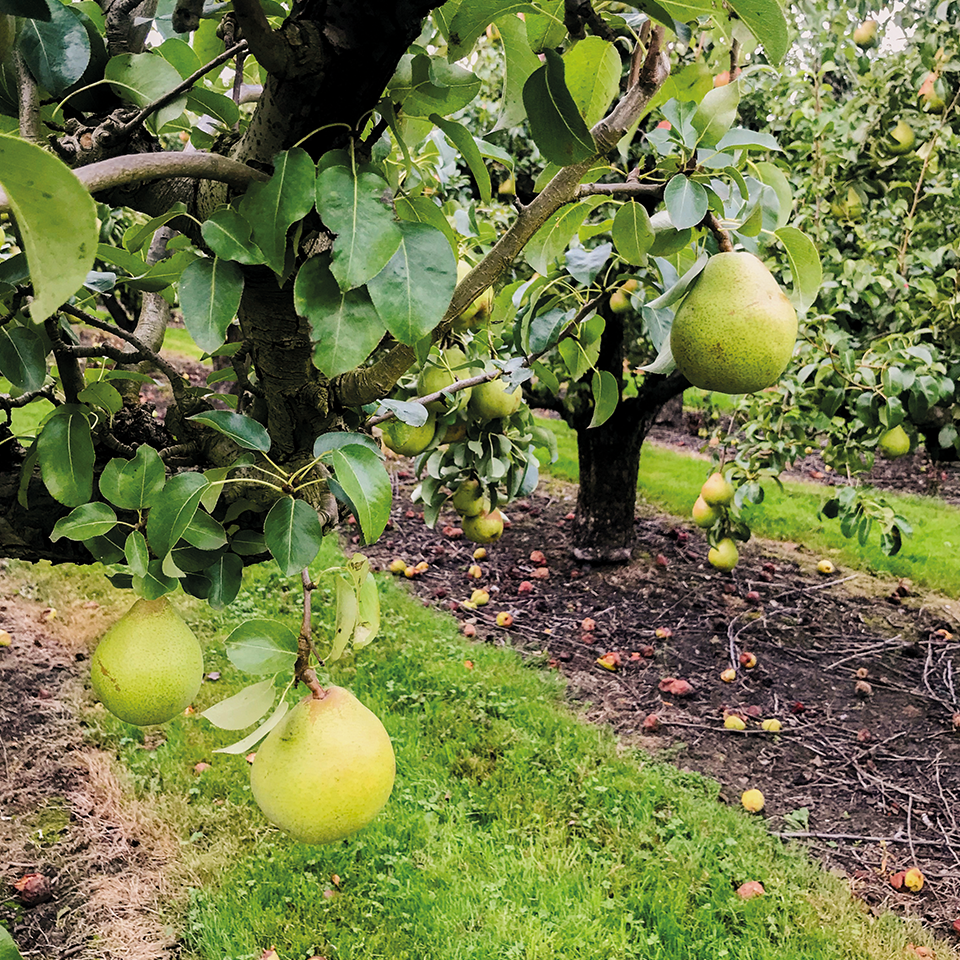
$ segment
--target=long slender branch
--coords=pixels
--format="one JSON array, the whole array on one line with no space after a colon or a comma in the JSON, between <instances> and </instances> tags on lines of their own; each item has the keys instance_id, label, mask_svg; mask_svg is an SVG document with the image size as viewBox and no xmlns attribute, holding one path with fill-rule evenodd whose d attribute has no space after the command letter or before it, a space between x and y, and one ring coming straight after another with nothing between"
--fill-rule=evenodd
<instances>
[{"instance_id":1,"label":"long slender branch","mask_svg":"<svg viewBox=\"0 0 960 960\"><path fill-rule=\"evenodd\" d=\"M173 101L184 92L190 89L205 75L228 61L237 55L247 51L247 42L243 40L232 46L197 70L175 87L156 100L147 105L131 120L118 129L117 134L121 136L128 136L151 115Z\"/></svg>"},{"instance_id":2,"label":"long slender branch","mask_svg":"<svg viewBox=\"0 0 960 960\"><path fill-rule=\"evenodd\" d=\"M661 199L666 185L662 183L643 183L626 181L622 183L605 183L583 184L577 187L574 198L576 200L589 196L609 196L617 198L638 198Z\"/></svg>"},{"instance_id":3,"label":"long slender branch","mask_svg":"<svg viewBox=\"0 0 960 960\"><path fill-rule=\"evenodd\" d=\"M269 179L268 175L235 160L215 154L178 152L123 155L83 166L73 172L91 194L129 184L158 179L185 178L212 180L225 183L237 189L244 189L252 183ZM0 190L0 212L11 212L10 201L4 191Z\"/></svg>"},{"instance_id":4,"label":"long slender branch","mask_svg":"<svg viewBox=\"0 0 960 960\"><path fill-rule=\"evenodd\" d=\"M653 30L643 67L638 80L626 92L607 117L596 124L591 131L597 149L586 161L561 169L539 195L520 211L515 221L482 261L459 283L444 317L434 332L435 339L445 334L454 319L504 272L548 218L566 204L575 201L580 182L596 161L612 150L649 103L669 74L669 63L661 52L665 29L658 27ZM347 406L363 405L384 395L413 363L416 355L412 347L399 345L390 350L384 358L368 368L346 372L333 380L332 387L340 402Z\"/></svg>"}]
</instances>

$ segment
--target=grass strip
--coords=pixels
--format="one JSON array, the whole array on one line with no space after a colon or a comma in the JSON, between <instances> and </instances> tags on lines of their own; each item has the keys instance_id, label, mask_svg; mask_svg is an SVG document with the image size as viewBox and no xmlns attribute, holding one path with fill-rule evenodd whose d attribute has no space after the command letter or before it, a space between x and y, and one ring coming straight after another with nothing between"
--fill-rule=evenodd
<instances>
[{"instance_id":1,"label":"grass strip","mask_svg":"<svg viewBox=\"0 0 960 960\"><path fill-rule=\"evenodd\" d=\"M87 712L91 739L121 759L140 802L149 802L180 836L181 862L166 873L174 896L167 919L184 934L184 957L194 960L254 960L272 946L281 960L311 958L418 960L703 960L880 960L903 955L907 942L930 943L924 930L890 916L874 917L850 897L848 887L769 835L767 821L718 802L718 785L619 745L609 730L581 723L564 707L559 677L527 665L509 648L466 642L452 617L425 607L389 576L381 581L384 627L375 644L331 667L328 680L348 687L384 720L397 751L398 777L393 797L377 820L354 838L321 848L292 841L267 824L251 801L245 757L211 753L237 737L193 715L147 730L124 725L98 707ZM204 684L195 704L198 711L249 683L225 658L223 641L238 618L253 616L298 623L299 591L270 564L248 570L237 606L219 613L184 599L178 603L207 648L206 669L219 677ZM90 572L60 568L48 576L64 609L64 586L76 596L107 597ZM314 594L318 638L332 632L332 592ZM766 895L746 901L735 890L748 879L762 882ZM330 544L315 564L318 570L340 561ZM192 772L198 760L213 764L198 777ZM779 811L767 811L773 829L780 828Z\"/></svg>"},{"instance_id":2,"label":"grass strip","mask_svg":"<svg viewBox=\"0 0 960 960\"><path fill-rule=\"evenodd\" d=\"M960 510L938 499L900 494L884 494L886 500L913 525L913 536L905 538L901 552L890 558L879 549L879 534L874 532L865 547L843 536L838 522L819 518L816 514L833 489L812 483L785 481L782 491L773 482L765 488L765 500L759 505L746 505L742 512L753 533L764 538L801 543L813 552L830 557L839 566L911 579L917 584L955 597L960 591ZM642 449L638 489L644 500L675 516L687 519L700 488L711 468L706 460L648 443ZM541 456L542 468L555 477L576 483L579 479L576 434L564 423L555 419L541 422L556 435L560 457L551 465Z\"/></svg>"}]
</instances>

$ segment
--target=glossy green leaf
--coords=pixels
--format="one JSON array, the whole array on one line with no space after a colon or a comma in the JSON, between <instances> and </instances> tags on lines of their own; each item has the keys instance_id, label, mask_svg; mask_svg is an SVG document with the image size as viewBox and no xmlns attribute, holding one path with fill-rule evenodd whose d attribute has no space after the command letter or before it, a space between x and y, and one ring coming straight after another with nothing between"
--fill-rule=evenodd
<instances>
[{"instance_id":1,"label":"glossy green leaf","mask_svg":"<svg viewBox=\"0 0 960 960\"><path fill-rule=\"evenodd\" d=\"M297 313L309 320L315 345L314 362L318 369L328 377L333 377L357 366L365 360L379 343L386 330L365 288L342 292L325 257L317 257L308 261L299 270L294 287L294 302Z\"/></svg>"},{"instance_id":2,"label":"glossy green leaf","mask_svg":"<svg viewBox=\"0 0 960 960\"><path fill-rule=\"evenodd\" d=\"M0 373L22 392L30 392L42 388L46 375L46 352L43 340L34 328L8 324L0 327Z\"/></svg>"},{"instance_id":3,"label":"glossy green leaf","mask_svg":"<svg viewBox=\"0 0 960 960\"><path fill-rule=\"evenodd\" d=\"M295 148L275 156L273 176L268 182L250 184L239 205L239 213L253 226L252 240L264 255L264 262L278 275L283 273L286 248L286 236L290 226L305 217L313 207L316 171L313 162L303 149Z\"/></svg>"},{"instance_id":4,"label":"glossy green leaf","mask_svg":"<svg viewBox=\"0 0 960 960\"><path fill-rule=\"evenodd\" d=\"M147 573L143 576L133 576L132 585L135 592L147 600L154 600L173 592L180 586L178 578L163 573L161 560L152 560L148 565Z\"/></svg>"},{"instance_id":5,"label":"glossy green leaf","mask_svg":"<svg viewBox=\"0 0 960 960\"><path fill-rule=\"evenodd\" d=\"M225 641L226 652L231 663L243 672L263 675L289 672L292 668L298 653L298 635L281 621L269 619L254 619L242 623L232 631Z\"/></svg>"},{"instance_id":6,"label":"glossy green leaf","mask_svg":"<svg viewBox=\"0 0 960 960\"><path fill-rule=\"evenodd\" d=\"M243 272L236 263L218 258L201 258L190 263L183 272L179 286L180 303L186 328L199 347L207 353L211 353L226 342L227 331L237 312L243 292Z\"/></svg>"},{"instance_id":7,"label":"glossy green leaf","mask_svg":"<svg viewBox=\"0 0 960 960\"><path fill-rule=\"evenodd\" d=\"M255 723L269 711L276 699L273 677L267 679L243 688L240 692L208 708L201 713L202 717L221 729L234 730L242 729Z\"/></svg>"},{"instance_id":8,"label":"glossy green leaf","mask_svg":"<svg viewBox=\"0 0 960 960\"><path fill-rule=\"evenodd\" d=\"M497 23L503 48L504 66L504 83L500 99L500 112L496 123L491 132L519 125L525 119L525 109L523 103L523 88L529 76L540 67L540 60L530 48L525 22L511 13L505 16L498 16Z\"/></svg>"},{"instance_id":9,"label":"glossy green leaf","mask_svg":"<svg viewBox=\"0 0 960 960\"><path fill-rule=\"evenodd\" d=\"M73 404L64 404L47 420L38 438L39 459L43 481L51 495L60 502L68 506L77 506L90 500L93 488L94 449L86 408Z\"/></svg>"},{"instance_id":10,"label":"glossy green leaf","mask_svg":"<svg viewBox=\"0 0 960 960\"><path fill-rule=\"evenodd\" d=\"M206 88L200 87L195 87L187 94L187 109L200 115L205 115L215 118L225 127L229 128L236 124L240 115L239 108L235 102L229 97Z\"/></svg>"},{"instance_id":11,"label":"glossy green leaf","mask_svg":"<svg viewBox=\"0 0 960 960\"><path fill-rule=\"evenodd\" d=\"M331 451L329 461L335 473L337 481L351 501L366 543L376 542L383 531L389 518L392 496L392 485L381 457L367 446L349 445Z\"/></svg>"},{"instance_id":12,"label":"glossy green leaf","mask_svg":"<svg viewBox=\"0 0 960 960\"><path fill-rule=\"evenodd\" d=\"M0 927L0 960L23 960L22 956L14 940L5 927Z\"/></svg>"},{"instance_id":13,"label":"glossy green leaf","mask_svg":"<svg viewBox=\"0 0 960 960\"><path fill-rule=\"evenodd\" d=\"M356 629L359 615L358 591L356 585L342 577L338 576L335 581L335 593L336 611L334 633L331 649L324 658L324 663L332 663L341 657Z\"/></svg>"},{"instance_id":14,"label":"glossy green leaf","mask_svg":"<svg viewBox=\"0 0 960 960\"><path fill-rule=\"evenodd\" d=\"M196 473L181 473L171 478L157 496L150 510L147 523L147 535L153 553L160 558L165 557L182 536L192 520L198 508L201 496L208 483L203 475Z\"/></svg>"},{"instance_id":15,"label":"glossy green leaf","mask_svg":"<svg viewBox=\"0 0 960 960\"><path fill-rule=\"evenodd\" d=\"M309 565L319 552L323 538L323 532L315 509L302 500L285 497L276 502L269 512L264 523L264 535L267 546L285 576L291 576Z\"/></svg>"},{"instance_id":16,"label":"glossy green leaf","mask_svg":"<svg viewBox=\"0 0 960 960\"><path fill-rule=\"evenodd\" d=\"M402 238L396 252L381 272L367 283L367 290L379 316L390 333L401 342L412 346L429 334L439 323L450 303L457 281L457 263L455 255L443 233L428 225L403 221L397 225Z\"/></svg>"},{"instance_id":17,"label":"glossy green leaf","mask_svg":"<svg viewBox=\"0 0 960 960\"><path fill-rule=\"evenodd\" d=\"M762 44L769 61L775 65L782 61L789 47L789 33L783 8L772 0L729 0L729 6L739 17L758 41Z\"/></svg>"},{"instance_id":18,"label":"glossy green leaf","mask_svg":"<svg viewBox=\"0 0 960 960\"><path fill-rule=\"evenodd\" d=\"M727 132L716 145L717 151L726 151L740 149L755 149L767 151L777 151L781 149L775 137L765 133L741 128L734 128Z\"/></svg>"},{"instance_id":19,"label":"glossy green leaf","mask_svg":"<svg viewBox=\"0 0 960 960\"><path fill-rule=\"evenodd\" d=\"M698 143L710 147L719 143L729 131L735 121L740 98L740 84L736 80L725 85L709 90L698 107L692 119L692 124L698 135Z\"/></svg>"},{"instance_id":20,"label":"glossy green leaf","mask_svg":"<svg viewBox=\"0 0 960 960\"><path fill-rule=\"evenodd\" d=\"M530 126L531 136L545 158L561 166L580 163L590 158L596 151L596 145L566 85L563 59L551 49L544 53L546 63L530 75L524 86L523 99Z\"/></svg>"},{"instance_id":21,"label":"glossy green leaf","mask_svg":"<svg viewBox=\"0 0 960 960\"><path fill-rule=\"evenodd\" d=\"M793 276L793 288L790 295L799 313L805 313L816 300L822 281L822 267L817 250L812 240L799 229L792 227L782 227L774 232L783 245L789 259Z\"/></svg>"},{"instance_id":22,"label":"glossy green leaf","mask_svg":"<svg viewBox=\"0 0 960 960\"><path fill-rule=\"evenodd\" d=\"M99 407L110 415L114 415L119 412L123 405L122 397L116 388L106 381L98 381L91 383L78 394L78 400L93 407Z\"/></svg>"},{"instance_id":23,"label":"glossy green leaf","mask_svg":"<svg viewBox=\"0 0 960 960\"><path fill-rule=\"evenodd\" d=\"M664 201L673 226L679 230L697 225L702 221L708 210L708 193L701 184L681 174L677 174L668 182L664 192Z\"/></svg>"},{"instance_id":24,"label":"glossy green leaf","mask_svg":"<svg viewBox=\"0 0 960 960\"><path fill-rule=\"evenodd\" d=\"M91 43L86 29L77 13L61 3L51 3L46 7L50 16L48 20L26 19L21 22L18 39L18 49L39 84L55 97L59 97L84 74L91 57Z\"/></svg>"},{"instance_id":25,"label":"glossy green leaf","mask_svg":"<svg viewBox=\"0 0 960 960\"><path fill-rule=\"evenodd\" d=\"M198 549L205 551L214 551L227 543L227 537L223 526L215 519L205 512L198 510L183 533L181 538Z\"/></svg>"},{"instance_id":26,"label":"glossy green leaf","mask_svg":"<svg viewBox=\"0 0 960 960\"><path fill-rule=\"evenodd\" d=\"M201 230L204 240L217 256L223 259L250 265L264 262L264 255L252 240L252 226L241 214L232 208L225 207L216 211L203 224Z\"/></svg>"},{"instance_id":27,"label":"glossy green leaf","mask_svg":"<svg viewBox=\"0 0 960 960\"><path fill-rule=\"evenodd\" d=\"M620 206L614 218L612 233L613 242L620 256L629 263L635 265L642 265L653 243L654 231L650 218L645 208L637 201L628 201Z\"/></svg>"},{"instance_id":28,"label":"glossy green leaf","mask_svg":"<svg viewBox=\"0 0 960 960\"><path fill-rule=\"evenodd\" d=\"M590 212L605 199L598 197L591 197L576 203L566 205L550 217L538 231L524 249L524 256L532 268L542 275L548 274L554 260L561 255Z\"/></svg>"},{"instance_id":29,"label":"glossy green leaf","mask_svg":"<svg viewBox=\"0 0 960 960\"><path fill-rule=\"evenodd\" d=\"M777 228L785 226L791 217L793 201L793 190L787 177L780 167L769 161L760 161L754 165L762 182L773 189L779 200L780 210L777 222Z\"/></svg>"},{"instance_id":30,"label":"glossy green leaf","mask_svg":"<svg viewBox=\"0 0 960 960\"><path fill-rule=\"evenodd\" d=\"M621 71L621 61L614 44L595 36L588 36L580 41L563 56L566 75L566 85L577 107L587 126L591 127L603 117L619 91Z\"/></svg>"},{"instance_id":31,"label":"glossy green leaf","mask_svg":"<svg viewBox=\"0 0 960 960\"><path fill-rule=\"evenodd\" d=\"M111 58L107 64L104 75L105 79L112 82L112 89L121 100L143 108L178 86L182 79L177 69L156 53L129 54L125 53ZM145 122L155 134L167 123L180 117L186 106L185 94L155 113Z\"/></svg>"},{"instance_id":32,"label":"glossy green leaf","mask_svg":"<svg viewBox=\"0 0 960 960\"><path fill-rule=\"evenodd\" d=\"M145 537L138 529L130 532L125 542L124 549L124 556L132 574L142 578L147 575L149 564L149 552Z\"/></svg>"},{"instance_id":33,"label":"glossy green leaf","mask_svg":"<svg viewBox=\"0 0 960 960\"><path fill-rule=\"evenodd\" d=\"M7 194L23 243L34 289L34 299L30 306L31 319L36 323L43 321L80 288L93 265L98 235L96 206L91 196L67 166L57 158L34 144L12 137L0 134L0 182ZM63 215L64 210L70 210L69 218Z\"/></svg>"},{"instance_id":34,"label":"glossy green leaf","mask_svg":"<svg viewBox=\"0 0 960 960\"><path fill-rule=\"evenodd\" d=\"M186 212L186 205L180 201L170 207L165 213L152 218L144 224L134 223L124 232L123 245L128 251L137 252L150 244L157 229Z\"/></svg>"},{"instance_id":35,"label":"glossy green leaf","mask_svg":"<svg viewBox=\"0 0 960 960\"><path fill-rule=\"evenodd\" d=\"M392 192L384 179L373 172L362 172L356 176L345 166L332 166L322 171L316 179L316 205L324 224L337 234L333 247L331 269L342 290L348 291L360 286L377 275L392 257L401 242L401 232L394 218L392 207L385 200Z\"/></svg>"},{"instance_id":36,"label":"glossy green leaf","mask_svg":"<svg viewBox=\"0 0 960 960\"><path fill-rule=\"evenodd\" d=\"M456 233L450 225L441 209L434 200L427 196L415 197L408 197L398 196L395 201L397 215L401 221L405 221L429 224L442 232L446 238L452 250L456 252L458 244Z\"/></svg>"},{"instance_id":37,"label":"glossy green leaf","mask_svg":"<svg viewBox=\"0 0 960 960\"><path fill-rule=\"evenodd\" d=\"M488 25L498 18L511 19L523 23L514 15L518 12L533 12L534 6L525 0L471 0L471 2L461 4L449 22L448 60L453 61L461 60L471 52L476 41L483 33Z\"/></svg>"},{"instance_id":38,"label":"glossy green leaf","mask_svg":"<svg viewBox=\"0 0 960 960\"><path fill-rule=\"evenodd\" d=\"M313 455L318 458L330 451L346 446L357 445L365 446L382 458L382 453L379 445L375 439L369 435L349 432L336 431L320 435L314 443ZM391 401L391 410L395 404L413 407L415 404L405 404ZM425 418L415 425L422 425L426 418ZM416 404L423 409L422 405Z\"/></svg>"},{"instance_id":39,"label":"glossy green leaf","mask_svg":"<svg viewBox=\"0 0 960 960\"><path fill-rule=\"evenodd\" d=\"M471 103L480 91L481 81L476 75L455 63L451 63L421 54L402 57L388 90L392 102L401 104L404 117L427 117L433 113L449 116Z\"/></svg>"},{"instance_id":40,"label":"glossy green leaf","mask_svg":"<svg viewBox=\"0 0 960 960\"><path fill-rule=\"evenodd\" d=\"M592 390L594 405L593 415L588 429L600 426L607 421L616 409L619 401L619 390L616 378L610 371L604 370L599 371L595 370L592 377Z\"/></svg>"},{"instance_id":41,"label":"glossy green leaf","mask_svg":"<svg viewBox=\"0 0 960 960\"><path fill-rule=\"evenodd\" d=\"M539 0L537 13L524 15L529 47L534 54L541 54L548 50L552 51L567 39L567 31L564 21L564 0Z\"/></svg>"},{"instance_id":42,"label":"glossy green leaf","mask_svg":"<svg viewBox=\"0 0 960 960\"><path fill-rule=\"evenodd\" d=\"M244 449L253 450L265 453L269 451L272 441L265 427L257 421L249 417L229 411L209 410L190 416L189 420L201 423L228 437Z\"/></svg>"},{"instance_id":43,"label":"glossy green leaf","mask_svg":"<svg viewBox=\"0 0 960 960\"><path fill-rule=\"evenodd\" d=\"M223 552L210 564L205 568L204 573L211 585L206 598L209 605L215 609L222 609L230 605L236 598L242 586L243 563L238 555L228 552Z\"/></svg>"},{"instance_id":44,"label":"glossy green leaf","mask_svg":"<svg viewBox=\"0 0 960 960\"><path fill-rule=\"evenodd\" d=\"M117 518L113 510L106 503L92 502L77 507L66 516L57 521L50 536L50 541L55 542L62 537L75 541L82 541L108 533L117 524Z\"/></svg>"},{"instance_id":45,"label":"glossy green leaf","mask_svg":"<svg viewBox=\"0 0 960 960\"><path fill-rule=\"evenodd\" d=\"M121 509L138 510L150 507L164 486L165 478L165 467L157 452L147 444L141 444L131 460L116 458L109 461L101 474L99 482L100 491L105 498Z\"/></svg>"}]
</instances>

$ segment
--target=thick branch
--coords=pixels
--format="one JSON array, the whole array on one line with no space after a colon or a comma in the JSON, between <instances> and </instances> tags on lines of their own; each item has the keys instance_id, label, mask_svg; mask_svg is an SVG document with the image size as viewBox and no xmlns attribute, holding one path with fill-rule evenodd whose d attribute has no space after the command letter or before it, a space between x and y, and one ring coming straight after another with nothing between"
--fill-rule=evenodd
<instances>
[{"instance_id":1,"label":"thick branch","mask_svg":"<svg viewBox=\"0 0 960 960\"><path fill-rule=\"evenodd\" d=\"M21 54L17 53L15 59L17 70L19 129L22 139L35 143L39 143L41 139L40 110L39 93L37 84Z\"/></svg>"},{"instance_id":2,"label":"thick branch","mask_svg":"<svg viewBox=\"0 0 960 960\"><path fill-rule=\"evenodd\" d=\"M249 46L250 51L266 73L279 77L283 75L288 66L289 52L288 46L279 32L273 30L268 21L259 0L234 0L233 9L242 34Z\"/></svg>"}]
</instances>

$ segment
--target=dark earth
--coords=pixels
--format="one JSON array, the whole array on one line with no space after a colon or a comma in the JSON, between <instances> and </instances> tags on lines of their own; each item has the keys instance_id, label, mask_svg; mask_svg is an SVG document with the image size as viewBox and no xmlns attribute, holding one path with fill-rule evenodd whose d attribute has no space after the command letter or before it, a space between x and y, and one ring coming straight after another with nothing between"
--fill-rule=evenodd
<instances>
[{"instance_id":1,"label":"dark earth","mask_svg":"<svg viewBox=\"0 0 960 960\"><path fill-rule=\"evenodd\" d=\"M570 558L570 530L576 489L551 481L508 509L511 527L478 563L451 510L431 531L408 497L415 483L407 461L391 462L398 486L392 522L380 543L364 550L382 570L395 558L429 566L408 584L424 602L450 609L477 642L512 646L532 663L567 676L571 704L589 720L609 725L624 742L723 784L722 799L736 805L747 788L763 791L768 828L788 843L802 843L830 869L848 877L852 893L874 910L914 916L960 946L960 603L914 590L911 584L838 570L827 577L816 571L817 557L800 545L751 540L733 574L720 574L707 564L705 539L693 526L639 507L633 563L593 568ZM145 960L176 955L175 935L156 920L156 905L164 894L163 863L176 856L176 840L129 805L108 761L86 746L78 713L88 652L107 619L96 602L66 595L53 613L19 572L0 570L0 626L14 641L0 648L0 919L11 926L25 957ZM881 466L877 477L884 486L960 500L960 469L928 463L922 452ZM692 432L660 429L651 440L697 450L696 423ZM477 586L489 591L489 604L471 610L462 606ZM901 880L910 867L923 872L923 888L913 893ZM821 464L810 457L799 471L825 481ZM93 930L114 946L89 952ZM672 678L690 684L685 695L665 689ZM742 732L723 726L730 714L743 719ZM761 730L765 718L781 722L778 734ZM497 612L510 613L513 625L497 627ZM483 573L478 580L466 574L475 561ZM720 677L728 668L737 672L730 683Z\"/></svg>"}]
</instances>

